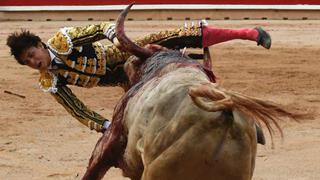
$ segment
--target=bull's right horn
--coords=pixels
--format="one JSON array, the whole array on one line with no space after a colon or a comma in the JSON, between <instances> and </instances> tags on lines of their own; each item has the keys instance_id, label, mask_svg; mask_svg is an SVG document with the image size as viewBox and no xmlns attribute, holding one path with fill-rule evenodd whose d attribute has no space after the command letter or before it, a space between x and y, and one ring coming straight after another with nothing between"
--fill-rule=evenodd
<instances>
[{"instance_id":1,"label":"bull's right horn","mask_svg":"<svg viewBox=\"0 0 320 180\"><path fill-rule=\"evenodd\" d=\"M116 24L116 28L115 26L116 32L116 36L123 50L128 52L140 58L145 59L149 57L153 54L152 51L146 48L141 47L137 45L128 38L124 32L124 22L127 15L130 9L134 4L135 3L131 3L126 9L122 11L117 19Z\"/></svg>"}]
</instances>

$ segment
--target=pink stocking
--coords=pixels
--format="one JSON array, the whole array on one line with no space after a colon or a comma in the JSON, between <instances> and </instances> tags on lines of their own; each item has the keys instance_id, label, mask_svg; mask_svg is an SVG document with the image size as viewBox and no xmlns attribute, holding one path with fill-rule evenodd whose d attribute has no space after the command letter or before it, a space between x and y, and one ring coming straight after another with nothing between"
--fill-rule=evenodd
<instances>
[{"instance_id":1,"label":"pink stocking","mask_svg":"<svg viewBox=\"0 0 320 180\"><path fill-rule=\"evenodd\" d=\"M242 39L246 40L257 41L258 36L259 34L257 30L255 29L226 29L218 28L210 26L203 26L202 33L202 43L203 47L206 47L223 42L224 42L235 39Z\"/></svg>"}]
</instances>

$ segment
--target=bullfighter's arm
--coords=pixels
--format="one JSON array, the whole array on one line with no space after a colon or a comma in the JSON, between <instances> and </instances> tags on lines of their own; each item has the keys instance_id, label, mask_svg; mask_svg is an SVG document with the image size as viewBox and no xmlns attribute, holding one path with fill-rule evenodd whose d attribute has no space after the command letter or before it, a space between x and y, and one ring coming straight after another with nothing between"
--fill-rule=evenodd
<instances>
[{"instance_id":1,"label":"bullfighter's arm","mask_svg":"<svg viewBox=\"0 0 320 180\"><path fill-rule=\"evenodd\" d=\"M72 93L71 89L68 88L65 81L63 77L59 77L48 71L43 71L45 72L40 72L39 84L41 89L45 92L50 92L53 97L74 117L80 122L86 126L99 132L103 131L103 125L108 125L108 120L103 117L99 114L91 110L80 101L75 94Z\"/></svg>"},{"instance_id":2,"label":"bullfighter's arm","mask_svg":"<svg viewBox=\"0 0 320 180\"><path fill-rule=\"evenodd\" d=\"M89 25L82 27L66 27L62 28L57 32L56 32L54 36L48 40L48 43L47 43L51 50L55 51L57 54L66 55L70 54L72 50L73 47L79 47L83 45L92 43L99 40L106 39L111 40L109 41L113 42L115 38L114 24L112 23L104 22L102 23L93 25Z\"/></svg>"},{"instance_id":3,"label":"bullfighter's arm","mask_svg":"<svg viewBox=\"0 0 320 180\"><path fill-rule=\"evenodd\" d=\"M81 123L93 130L93 129L99 132L103 131L103 124L108 120L103 117L99 114L91 110L80 101L67 86L58 86L56 92L51 94L57 101L59 103L75 118Z\"/></svg>"},{"instance_id":4,"label":"bullfighter's arm","mask_svg":"<svg viewBox=\"0 0 320 180\"><path fill-rule=\"evenodd\" d=\"M104 130L104 125L109 125L109 121L105 118L99 114L91 110L81 102L71 90L66 85L65 81L62 77L58 77L51 73L47 71L41 72L39 82L40 88L45 92L49 92L57 101L59 103L75 118L80 122L91 129L100 132Z\"/></svg>"}]
</instances>

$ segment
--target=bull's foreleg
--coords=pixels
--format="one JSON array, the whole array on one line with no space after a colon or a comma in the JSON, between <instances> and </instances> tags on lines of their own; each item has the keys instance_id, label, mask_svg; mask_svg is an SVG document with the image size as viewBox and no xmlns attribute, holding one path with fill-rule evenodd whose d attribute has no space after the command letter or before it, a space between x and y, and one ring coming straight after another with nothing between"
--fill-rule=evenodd
<instances>
[{"instance_id":1,"label":"bull's foreleg","mask_svg":"<svg viewBox=\"0 0 320 180\"><path fill-rule=\"evenodd\" d=\"M118 162L118 158L121 157L122 152L123 154L123 149L121 141L121 137L118 132L114 132L115 128L110 127L103 135L99 140L96 145L91 157L85 174L82 179L85 180L95 180L102 179L102 178L109 169L113 166L117 166Z\"/></svg>"}]
</instances>

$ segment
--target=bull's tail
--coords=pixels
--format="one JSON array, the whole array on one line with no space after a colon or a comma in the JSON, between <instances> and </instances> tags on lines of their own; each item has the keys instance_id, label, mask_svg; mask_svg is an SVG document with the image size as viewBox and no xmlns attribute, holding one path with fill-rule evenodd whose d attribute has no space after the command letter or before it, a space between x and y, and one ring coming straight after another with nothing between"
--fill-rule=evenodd
<instances>
[{"instance_id":1,"label":"bull's tail","mask_svg":"<svg viewBox=\"0 0 320 180\"><path fill-rule=\"evenodd\" d=\"M200 108L207 111L211 112L236 109L251 118L260 126L262 122L267 128L270 134L271 139L273 143L273 135L275 132L274 125L283 138L283 133L278 121L285 118L295 119L295 115L272 103L259 99L243 95L238 93L225 90L212 83L208 83L195 87L191 87L189 90L189 94L196 105Z\"/></svg>"}]
</instances>

